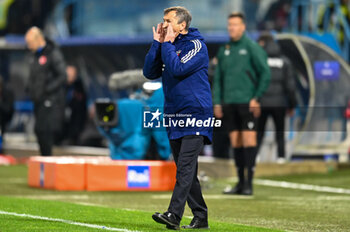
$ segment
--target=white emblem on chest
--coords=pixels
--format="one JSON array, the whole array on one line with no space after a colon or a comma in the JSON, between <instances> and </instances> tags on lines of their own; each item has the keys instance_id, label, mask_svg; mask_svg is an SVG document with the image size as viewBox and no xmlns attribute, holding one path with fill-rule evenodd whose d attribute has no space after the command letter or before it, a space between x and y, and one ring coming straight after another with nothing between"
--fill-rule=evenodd
<instances>
[{"instance_id":1,"label":"white emblem on chest","mask_svg":"<svg viewBox=\"0 0 350 232\"><path fill-rule=\"evenodd\" d=\"M240 49L239 52L240 55L246 55L247 54L247 50L245 49Z\"/></svg>"}]
</instances>

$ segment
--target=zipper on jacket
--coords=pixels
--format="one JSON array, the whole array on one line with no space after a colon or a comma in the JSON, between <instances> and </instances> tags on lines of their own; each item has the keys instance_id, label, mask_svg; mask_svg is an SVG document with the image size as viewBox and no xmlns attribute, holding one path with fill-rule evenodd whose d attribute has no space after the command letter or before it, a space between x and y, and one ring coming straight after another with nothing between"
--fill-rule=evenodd
<instances>
[{"instance_id":1,"label":"zipper on jacket","mask_svg":"<svg viewBox=\"0 0 350 232\"><path fill-rule=\"evenodd\" d=\"M221 88L220 94L220 99L222 104L224 101L224 77L223 77L221 78L220 79L220 90Z\"/></svg>"},{"instance_id":2,"label":"zipper on jacket","mask_svg":"<svg viewBox=\"0 0 350 232\"><path fill-rule=\"evenodd\" d=\"M256 88L258 84L257 82L250 72L248 71L250 70L246 70L246 73L251 81L254 85Z\"/></svg>"}]
</instances>

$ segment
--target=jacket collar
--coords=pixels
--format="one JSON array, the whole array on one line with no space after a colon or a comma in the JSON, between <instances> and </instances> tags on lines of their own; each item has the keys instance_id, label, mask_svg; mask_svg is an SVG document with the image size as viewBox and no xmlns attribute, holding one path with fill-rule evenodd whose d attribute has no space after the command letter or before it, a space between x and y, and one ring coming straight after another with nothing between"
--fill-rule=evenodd
<instances>
[{"instance_id":1,"label":"jacket collar","mask_svg":"<svg viewBox=\"0 0 350 232\"><path fill-rule=\"evenodd\" d=\"M189 28L188 32L185 34L179 34L176 38L174 42L181 41L193 40L195 39L204 40L200 33L199 32L197 28Z\"/></svg>"},{"instance_id":2,"label":"jacket collar","mask_svg":"<svg viewBox=\"0 0 350 232\"><path fill-rule=\"evenodd\" d=\"M241 38L237 41L230 40L230 44L231 43L235 45L241 44L242 42L242 41L246 40L246 34L244 33Z\"/></svg>"}]
</instances>

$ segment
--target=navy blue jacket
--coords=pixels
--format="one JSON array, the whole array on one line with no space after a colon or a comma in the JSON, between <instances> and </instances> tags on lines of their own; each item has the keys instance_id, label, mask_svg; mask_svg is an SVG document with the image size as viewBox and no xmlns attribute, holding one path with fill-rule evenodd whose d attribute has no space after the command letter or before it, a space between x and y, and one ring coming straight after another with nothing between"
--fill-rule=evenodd
<instances>
[{"instance_id":1,"label":"navy blue jacket","mask_svg":"<svg viewBox=\"0 0 350 232\"><path fill-rule=\"evenodd\" d=\"M188 33L184 35L179 34L173 43L169 42L160 43L154 40L145 60L143 71L144 76L149 79L155 79L162 77L164 96L165 96L164 111L164 116L169 115L181 115L175 119L191 120L194 119L204 121L213 120L212 98L208 76L208 66L209 60L207 48L202 37L197 29L190 27ZM187 135L204 135L206 143L211 143L212 137L212 127L207 125L203 126L199 124L191 124L184 127L173 126L167 127L167 130L169 139L177 139ZM169 125L168 118L165 117L166 124Z\"/></svg>"}]
</instances>

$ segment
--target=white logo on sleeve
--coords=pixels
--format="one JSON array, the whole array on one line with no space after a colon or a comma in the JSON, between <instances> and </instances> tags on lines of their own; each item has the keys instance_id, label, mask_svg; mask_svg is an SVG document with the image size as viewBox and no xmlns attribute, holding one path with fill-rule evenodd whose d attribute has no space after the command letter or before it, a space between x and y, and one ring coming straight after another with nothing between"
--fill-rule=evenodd
<instances>
[{"instance_id":1,"label":"white logo on sleeve","mask_svg":"<svg viewBox=\"0 0 350 232\"><path fill-rule=\"evenodd\" d=\"M192 59L197 53L201 50L202 46L201 42L197 39L196 40L192 40L190 41L194 44L194 48L191 50L185 55L181 58L181 63L185 63Z\"/></svg>"}]
</instances>

